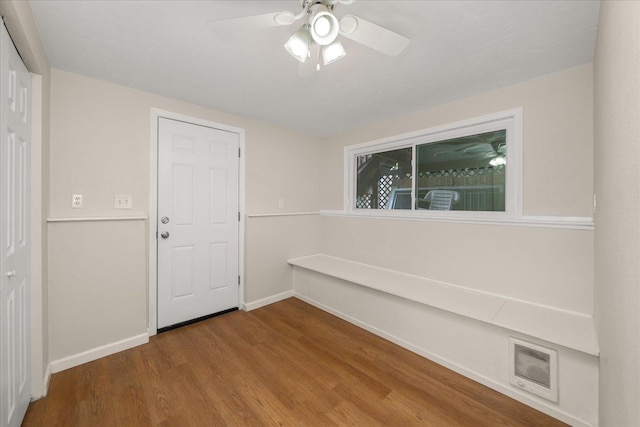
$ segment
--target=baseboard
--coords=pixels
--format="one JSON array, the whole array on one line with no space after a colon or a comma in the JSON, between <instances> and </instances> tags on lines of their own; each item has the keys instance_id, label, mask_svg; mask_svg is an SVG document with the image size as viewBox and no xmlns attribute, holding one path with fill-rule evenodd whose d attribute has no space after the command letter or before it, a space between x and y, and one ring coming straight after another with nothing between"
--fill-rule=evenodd
<instances>
[{"instance_id":1,"label":"baseboard","mask_svg":"<svg viewBox=\"0 0 640 427\"><path fill-rule=\"evenodd\" d=\"M56 373L89 362L147 343L149 340L149 335L145 333L112 343L70 356L51 362L50 367L51 373Z\"/></svg>"},{"instance_id":2,"label":"baseboard","mask_svg":"<svg viewBox=\"0 0 640 427\"><path fill-rule=\"evenodd\" d=\"M467 369L445 358L443 358L420 347L414 345L396 336L388 333L319 302L294 291L294 297L299 299L372 333L451 370L457 373L473 380L513 399L523 403L537 410L575 427L593 427L593 425L554 408L544 405L524 394L514 390L492 379L486 377L476 372Z\"/></svg>"},{"instance_id":3,"label":"baseboard","mask_svg":"<svg viewBox=\"0 0 640 427\"><path fill-rule=\"evenodd\" d=\"M294 290L289 290L275 295L252 302L248 303L243 303L243 307L242 307L244 311L250 311L256 309L290 298L294 296Z\"/></svg>"}]
</instances>

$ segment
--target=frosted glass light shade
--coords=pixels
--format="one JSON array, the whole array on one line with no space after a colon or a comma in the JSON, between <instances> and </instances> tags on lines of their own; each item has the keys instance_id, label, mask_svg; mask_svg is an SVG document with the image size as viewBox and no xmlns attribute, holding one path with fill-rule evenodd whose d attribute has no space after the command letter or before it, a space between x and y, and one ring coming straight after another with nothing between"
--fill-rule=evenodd
<instances>
[{"instance_id":1,"label":"frosted glass light shade","mask_svg":"<svg viewBox=\"0 0 640 427\"><path fill-rule=\"evenodd\" d=\"M322 52L323 62L325 66L340 59L346 55L346 51L345 51L343 46L340 41L336 40L329 45L322 47Z\"/></svg>"},{"instance_id":2,"label":"frosted glass light shade","mask_svg":"<svg viewBox=\"0 0 640 427\"><path fill-rule=\"evenodd\" d=\"M284 46L287 51L296 59L301 62L305 62L308 56L309 51L309 47L311 43L311 35L308 29L308 26L305 25L299 30L291 36Z\"/></svg>"}]
</instances>

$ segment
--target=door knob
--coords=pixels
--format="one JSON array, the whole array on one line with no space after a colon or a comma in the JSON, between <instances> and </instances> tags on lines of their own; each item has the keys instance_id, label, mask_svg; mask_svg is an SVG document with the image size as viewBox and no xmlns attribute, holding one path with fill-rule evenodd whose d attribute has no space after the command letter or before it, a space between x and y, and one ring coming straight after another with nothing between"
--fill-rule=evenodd
<instances>
[{"instance_id":1,"label":"door knob","mask_svg":"<svg viewBox=\"0 0 640 427\"><path fill-rule=\"evenodd\" d=\"M170 221L168 217L165 216L161 218L161 222L164 224L170 223L168 222Z\"/></svg>"},{"instance_id":2,"label":"door knob","mask_svg":"<svg viewBox=\"0 0 640 427\"><path fill-rule=\"evenodd\" d=\"M165 231L166 232L162 232L161 235L161 236L163 239L167 239L169 236L169 232Z\"/></svg>"},{"instance_id":3,"label":"door knob","mask_svg":"<svg viewBox=\"0 0 640 427\"><path fill-rule=\"evenodd\" d=\"M7 277L10 278L15 277L16 273L16 271L14 270L10 271L9 270L6 274Z\"/></svg>"}]
</instances>

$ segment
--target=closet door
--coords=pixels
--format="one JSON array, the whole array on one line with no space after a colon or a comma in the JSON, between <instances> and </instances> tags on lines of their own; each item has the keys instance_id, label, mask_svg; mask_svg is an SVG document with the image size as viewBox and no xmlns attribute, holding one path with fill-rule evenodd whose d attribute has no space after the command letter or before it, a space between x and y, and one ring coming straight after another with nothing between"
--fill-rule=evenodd
<instances>
[{"instance_id":1,"label":"closet door","mask_svg":"<svg viewBox=\"0 0 640 427\"><path fill-rule=\"evenodd\" d=\"M30 249L29 227L30 127L31 79L3 24L0 33L0 231L0 427L20 425L30 401Z\"/></svg>"}]
</instances>

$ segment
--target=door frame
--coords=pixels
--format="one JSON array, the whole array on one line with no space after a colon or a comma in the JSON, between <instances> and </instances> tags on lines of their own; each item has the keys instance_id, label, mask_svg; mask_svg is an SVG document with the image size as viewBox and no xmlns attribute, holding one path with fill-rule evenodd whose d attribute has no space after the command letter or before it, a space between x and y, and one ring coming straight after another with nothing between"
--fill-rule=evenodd
<instances>
[{"instance_id":1,"label":"door frame","mask_svg":"<svg viewBox=\"0 0 640 427\"><path fill-rule=\"evenodd\" d=\"M149 298L148 305L148 336L157 335L157 286L158 282L157 269L157 247L158 187L158 125L160 117L213 128L238 134L240 151L239 164L238 196L240 216L238 241L238 268L240 279L238 290L238 299L240 308L244 310L246 306L244 299L244 269L245 193L245 130L240 128L168 111L152 108L151 113L150 169L150 203L148 225L148 294Z\"/></svg>"}]
</instances>

